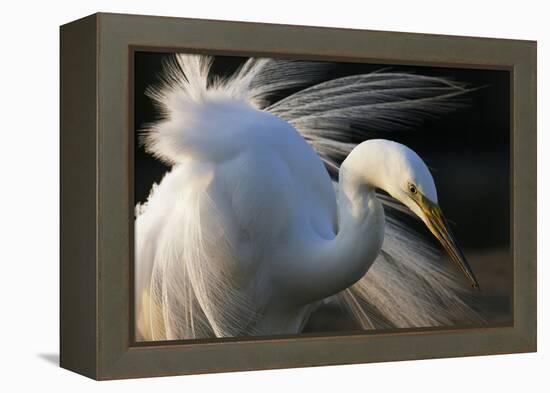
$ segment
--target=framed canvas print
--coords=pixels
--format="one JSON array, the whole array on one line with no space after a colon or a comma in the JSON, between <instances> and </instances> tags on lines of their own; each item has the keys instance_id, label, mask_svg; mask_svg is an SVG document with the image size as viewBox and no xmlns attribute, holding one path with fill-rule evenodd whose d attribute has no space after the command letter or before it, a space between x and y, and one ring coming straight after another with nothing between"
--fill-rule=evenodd
<instances>
[{"instance_id":1,"label":"framed canvas print","mask_svg":"<svg viewBox=\"0 0 550 393\"><path fill-rule=\"evenodd\" d=\"M536 351L536 43L528 41L443 36L111 14L98 14L61 26L61 366L96 379L107 379Z\"/></svg>"}]
</instances>

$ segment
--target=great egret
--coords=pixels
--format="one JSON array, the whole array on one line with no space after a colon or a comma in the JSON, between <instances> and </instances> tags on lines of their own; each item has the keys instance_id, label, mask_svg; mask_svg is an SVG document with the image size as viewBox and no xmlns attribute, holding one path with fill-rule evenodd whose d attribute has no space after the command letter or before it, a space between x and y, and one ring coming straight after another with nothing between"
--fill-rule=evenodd
<instances>
[{"instance_id":1,"label":"great egret","mask_svg":"<svg viewBox=\"0 0 550 393\"><path fill-rule=\"evenodd\" d=\"M464 88L445 79L402 73L381 72L338 78L320 83L331 63L251 58L234 75L223 79L209 77L212 57L177 54L165 68L163 84L148 91L165 118L149 126L143 134L147 150L173 168L154 186L146 203L136 208L136 328L138 340L163 340L299 333L319 302L334 301L344 304L362 328L450 325L458 315L473 319L477 316L464 300L465 285L437 258L434 249L392 215L400 202L426 224L473 286L479 287L438 206L437 192L430 172L420 157L408 147L385 139L368 140L356 146L344 140L348 134L398 128L416 122L422 115L442 113L453 107L452 98L465 92ZM270 105L267 101L272 94L290 89L298 91ZM339 171L339 183L332 181L329 171ZM393 198L378 193L382 189ZM337 163L347 155L341 166Z\"/></svg>"}]
</instances>

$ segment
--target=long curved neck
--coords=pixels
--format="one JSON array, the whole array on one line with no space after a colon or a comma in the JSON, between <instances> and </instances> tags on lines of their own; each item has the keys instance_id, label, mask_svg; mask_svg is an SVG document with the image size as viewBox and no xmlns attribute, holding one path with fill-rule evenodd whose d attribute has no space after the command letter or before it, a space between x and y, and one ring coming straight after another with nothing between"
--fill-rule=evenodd
<instances>
[{"instance_id":1,"label":"long curved neck","mask_svg":"<svg viewBox=\"0 0 550 393\"><path fill-rule=\"evenodd\" d=\"M329 254L338 255L334 263L338 265L337 270L346 272L342 282L345 288L354 283L364 275L377 257L383 243L385 219L383 207L375 192L376 185L366 181L369 177L356 171L357 166L354 157L350 155L349 159L345 160L341 167L339 176L338 213L338 231L336 237L331 241Z\"/></svg>"},{"instance_id":2,"label":"long curved neck","mask_svg":"<svg viewBox=\"0 0 550 393\"><path fill-rule=\"evenodd\" d=\"M332 239L324 241L316 250L312 268L309 273L309 279L319 291L313 290L312 296L321 299L337 293L347 288L363 277L378 255L383 242L385 218L383 208L375 193L375 185L366 181L365 174L356 170L365 167L356 161L361 158L352 152L342 164L339 174L338 215L338 230L336 236Z\"/></svg>"}]
</instances>

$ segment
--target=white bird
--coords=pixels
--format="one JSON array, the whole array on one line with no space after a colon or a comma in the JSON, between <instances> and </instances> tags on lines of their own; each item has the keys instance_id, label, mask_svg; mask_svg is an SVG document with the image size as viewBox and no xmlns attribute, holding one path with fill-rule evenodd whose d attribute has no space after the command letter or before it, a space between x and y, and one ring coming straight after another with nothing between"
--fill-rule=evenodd
<instances>
[{"instance_id":1,"label":"white bird","mask_svg":"<svg viewBox=\"0 0 550 393\"><path fill-rule=\"evenodd\" d=\"M148 91L165 117L145 129L144 142L148 151L173 168L154 186L146 203L136 207L135 238L136 339L141 340L164 340L300 333L314 308L324 301L335 301L343 304L362 329L449 325L461 318L476 321L477 313L465 302L466 286L438 256L438 252L391 214L404 206L425 223L474 287L479 287L439 208L435 183L427 167L417 154L404 145L383 139L368 140L356 145L345 141L353 133L364 140L370 130L387 131L413 124L424 115L443 113L453 107L452 98L465 92L464 88L445 79L401 73L379 72L321 81L332 63L250 58L234 75L224 79L209 77L212 57L179 54L166 65L162 84ZM271 94L306 87L270 105ZM338 184L332 181L329 171L339 174ZM393 198L378 193L383 190Z\"/></svg>"}]
</instances>

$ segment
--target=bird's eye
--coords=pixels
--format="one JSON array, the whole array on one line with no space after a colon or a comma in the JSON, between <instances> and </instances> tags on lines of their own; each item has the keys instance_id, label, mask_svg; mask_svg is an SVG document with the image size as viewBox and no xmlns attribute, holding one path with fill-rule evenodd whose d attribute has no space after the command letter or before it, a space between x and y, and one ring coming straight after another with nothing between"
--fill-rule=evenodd
<instances>
[{"instance_id":1,"label":"bird's eye","mask_svg":"<svg viewBox=\"0 0 550 393\"><path fill-rule=\"evenodd\" d=\"M409 190L411 194L415 194L417 193L417 189L415 185L411 184L409 184Z\"/></svg>"}]
</instances>

